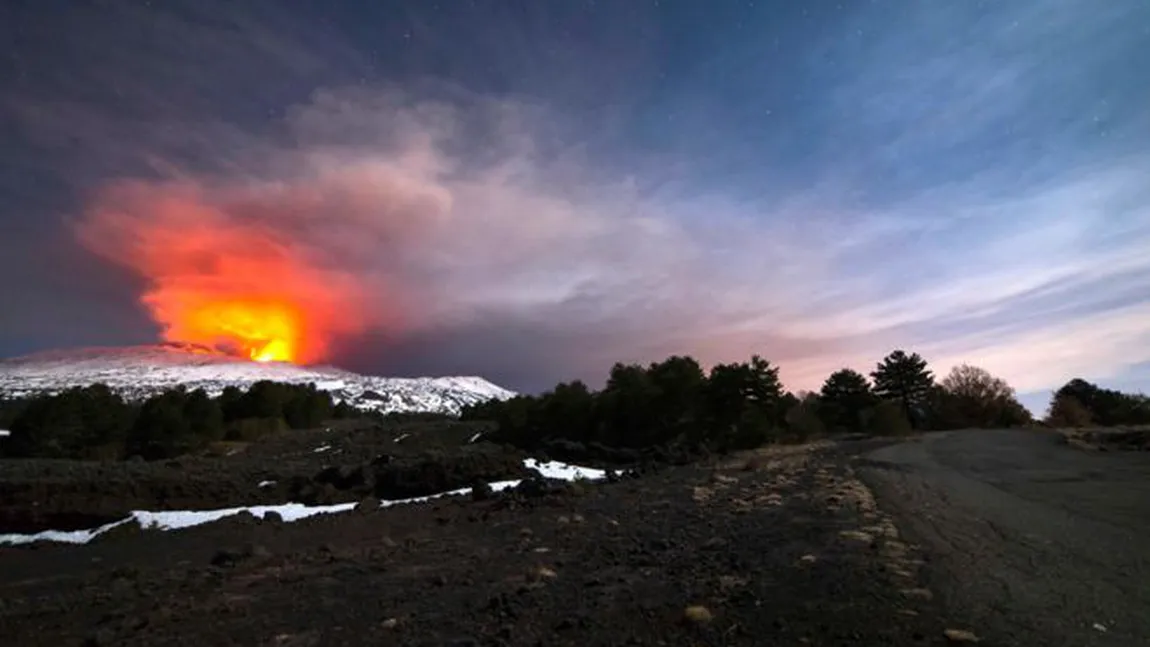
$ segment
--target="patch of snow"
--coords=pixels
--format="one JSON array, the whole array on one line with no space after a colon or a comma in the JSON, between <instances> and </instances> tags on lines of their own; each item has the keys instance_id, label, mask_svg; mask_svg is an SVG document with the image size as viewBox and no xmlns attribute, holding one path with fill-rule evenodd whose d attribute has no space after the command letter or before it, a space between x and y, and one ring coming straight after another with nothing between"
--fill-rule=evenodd
<instances>
[{"instance_id":1,"label":"patch of snow","mask_svg":"<svg viewBox=\"0 0 1150 647\"><path fill-rule=\"evenodd\" d=\"M7 437L11 435L11 431L2 429L0 429L0 437Z\"/></svg>"},{"instance_id":2,"label":"patch of snow","mask_svg":"<svg viewBox=\"0 0 1150 647\"><path fill-rule=\"evenodd\" d=\"M410 433L405 433L395 438L393 442L398 443L407 438L410 436Z\"/></svg>"},{"instance_id":3,"label":"patch of snow","mask_svg":"<svg viewBox=\"0 0 1150 647\"><path fill-rule=\"evenodd\" d=\"M331 449L330 445L325 444L321 446L314 449L312 453L321 453L327 451Z\"/></svg>"},{"instance_id":4,"label":"patch of snow","mask_svg":"<svg viewBox=\"0 0 1150 647\"><path fill-rule=\"evenodd\" d=\"M121 525L134 521L145 529L165 531L193 527L245 512L261 518L270 512L277 512L286 523L321 514L331 514L349 511L355 508L356 502L321 506L307 506L297 503L289 504L237 507L212 510L190 511L133 511L129 517L92 529L73 531L57 531L51 530L30 534L0 534L0 545L16 545L42 541L77 544L85 544L95 537ZM575 466L555 461L542 463L534 459L527 459L523 462L527 468L536 470L546 477L573 481L578 478L597 479L607 476L604 470ZM470 494L472 488L468 487L431 495L395 500L382 501L380 507L423 502L447 496ZM489 483L492 491L499 491L514 487L519 484L519 479ZM274 482L265 481L260 483L260 487Z\"/></svg>"},{"instance_id":5,"label":"patch of snow","mask_svg":"<svg viewBox=\"0 0 1150 647\"><path fill-rule=\"evenodd\" d=\"M480 439L483 434L483 432L478 432L472 436L468 441L469 444L474 443L478 440Z\"/></svg>"},{"instance_id":6,"label":"patch of snow","mask_svg":"<svg viewBox=\"0 0 1150 647\"><path fill-rule=\"evenodd\" d=\"M525 467L538 471L543 477L566 480L586 479L595 480L604 478L608 475L605 470L575 466L555 461L543 462L529 458L524 461Z\"/></svg>"},{"instance_id":7,"label":"patch of snow","mask_svg":"<svg viewBox=\"0 0 1150 647\"><path fill-rule=\"evenodd\" d=\"M273 486L277 483L273 480L266 480L261 482L256 486L260 489Z\"/></svg>"}]
</instances>

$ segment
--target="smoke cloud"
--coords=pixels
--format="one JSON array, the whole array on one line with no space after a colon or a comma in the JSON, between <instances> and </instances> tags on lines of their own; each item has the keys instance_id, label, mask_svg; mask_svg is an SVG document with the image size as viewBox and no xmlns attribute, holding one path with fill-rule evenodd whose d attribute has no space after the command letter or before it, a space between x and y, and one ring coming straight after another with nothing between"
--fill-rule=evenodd
<instances>
[{"instance_id":1,"label":"smoke cloud","mask_svg":"<svg viewBox=\"0 0 1150 647\"><path fill-rule=\"evenodd\" d=\"M76 3L64 12L36 2L0 14L24 36L0 84L1 163L0 248L1 355L72 345L139 343L160 336L226 345L257 358L329 363L364 372L397 375L477 374L527 392L577 377L598 385L614 361L650 361L685 352L708 364L760 354L778 364L789 389L811 389L842 366L865 370L895 347L918 351L942 374L961 361L982 366L1045 405L1049 390L1076 376L1144 386L1150 359L1146 286L1150 284L1145 111L1147 84L1113 82L1145 41L1126 10L1073 0L1054 13L1016 4L906 12L882 4L787 13L766 5L708 14L702 29L695 3L531 4L511 11L497 2L383 7L365 3L284 9L281 2L176 1L161 3Z\"/></svg>"},{"instance_id":2,"label":"smoke cloud","mask_svg":"<svg viewBox=\"0 0 1150 647\"><path fill-rule=\"evenodd\" d=\"M621 349L638 358L692 339L719 305L707 281L732 281L719 275L694 236L715 240L715 234L692 230L640 196L633 185L610 176L594 177L560 150L544 151L528 106L464 96L462 101L417 100L397 91L324 92L289 113L277 137L231 141L232 159L246 159L244 168L230 163L226 173L190 173L165 162L163 177L111 182L94 193L74 229L81 243L91 251L138 274L148 287L139 298L168 340L235 346L256 358L273 338L291 351L272 358L312 362L338 361L367 336L389 348L466 330L534 327L567 354L589 358L600 373ZM772 281L760 274L761 285L747 298L761 298ZM730 263L747 262L747 257L731 253Z\"/></svg>"}]
</instances>

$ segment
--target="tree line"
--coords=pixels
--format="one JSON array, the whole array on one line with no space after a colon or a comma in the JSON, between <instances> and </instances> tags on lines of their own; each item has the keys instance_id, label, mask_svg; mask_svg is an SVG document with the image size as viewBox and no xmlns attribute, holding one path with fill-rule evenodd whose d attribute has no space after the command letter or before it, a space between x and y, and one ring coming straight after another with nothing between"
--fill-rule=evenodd
<instances>
[{"instance_id":1,"label":"tree line","mask_svg":"<svg viewBox=\"0 0 1150 647\"><path fill-rule=\"evenodd\" d=\"M1082 379L1075 378L1054 393L1046 421L1047 425L1061 427L1082 427L1097 426L1104 427L1150 425L1150 397L1143 394L1130 394L1103 388Z\"/></svg>"},{"instance_id":2,"label":"tree line","mask_svg":"<svg viewBox=\"0 0 1150 647\"><path fill-rule=\"evenodd\" d=\"M923 357L897 349L881 360L868 376L847 367L830 374L817 392L787 392L780 383L778 367L756 355L746 362L719 364L707 371L691 356L675 356L647 365L616 363L603 388L594 391L581 381L561 383L545 393L490 401L465 407L461 419L494 423L495 429L486 439L536 450L554 439L632 449L676 445L692 450L723 452L775 442L798 442L831 434L850 433L895 435L916 430L1017 427L1034 423L1010 385L981 368L960 364L938 382ZM365 416L311 384L299 385L260 381L245 391L231 386L214 398L202 390L171 389L140 402L125 400L102 383L16 401L0 401L0 427L12 433L0 441L1 456L86 459L167 458L201 450L220 440L251 441L269 433L320 426L330 419ZM1106 389L1076 378L1054 393L1044 424L1060 427L1150 425L1150 398Z\"/></svg>"},{"instance_id":3,"label":"tree line","mask_svg":"<svg viewBox=\"0 0 1150 647\"><path fill-rule=\"evenodd\" d=\"M163 459L201 450L217 440L250 441L266 434L284 430L316 427L331 419L351 416L357 414L347 404L335 404L331 395L312 384L301 385L259 381L246 390L228 386L218 397L211 397L202 389L190 390L178 386L138 402L126 400L104 384L73 388L59 393L6 402L0 408L0 423L11 432L0 444L0 454L7 457L93 459L120 459L137 456L147 460Z\"/></svg>"},{"instance_id":4,"label":"tree line","mask_svg":"<svg viewBox=\"0 0 1150 647\"><path fill-rule=\"evenodd\" d=\"M628 448L675 445L721 452L776 442L796 442L830 434L901 434L916 430L1019 427L1035 423L1029 411L1018 400L1015 390L1004 380L979 367L964 364L954 368L939 382L921 355L896 349L880 361L868 376L847 367L830 374L817 392L793 393L784 390L778 378L778 368L757 355L748 362L716 365L708 372L692 357L676 356L646 366L618 363L612 367L604 388L594 392L581 381L565 382L540 395L521 395L506 401L490 401L465 408L463 419L493 421L498 429L488 438L531 449L559 440ZM1069 417L1074 424L1149 424L1144 397L1104 390L1077 378L1058 391L1051 403L1050 425Z\"/></svg>"}]
</instances>

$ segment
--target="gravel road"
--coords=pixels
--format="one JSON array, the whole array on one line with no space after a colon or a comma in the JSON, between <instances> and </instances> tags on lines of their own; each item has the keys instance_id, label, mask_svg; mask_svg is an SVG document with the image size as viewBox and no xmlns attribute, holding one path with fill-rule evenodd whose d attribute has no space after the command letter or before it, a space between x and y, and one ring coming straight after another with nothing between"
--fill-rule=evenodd
<instances>
[{"instance_id":1,"label":"gravel road","mask_svg":"<svg viewBox=\"0 0 1150 647\"><path fill-rule=\"evenodd\" d=\"M975 628L985 644L1097 646L1150 645L1150 453L1091 453L1060 444L1053 434L1034 431L963 431L942 433L864 453L856 458L856 469L884 509L893 514L904 536L920 545L928 559L925 577L952 616Z\"/></svg>"}]
</instances>

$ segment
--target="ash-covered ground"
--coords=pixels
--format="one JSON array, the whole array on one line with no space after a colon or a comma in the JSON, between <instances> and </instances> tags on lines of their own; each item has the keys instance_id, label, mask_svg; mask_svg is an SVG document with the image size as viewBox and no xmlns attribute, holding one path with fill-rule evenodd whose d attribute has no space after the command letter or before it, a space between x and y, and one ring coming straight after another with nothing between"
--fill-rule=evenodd
<instances>
[{"instance_id":1,"label":"ash-covered ground","mask_svg":"<svg viewBox=\"0 0 1150 647\"><path fill-rule=\"evenodd\" d=\"M290 523L241 514L199 527L165 532L126 526L83 545L37 544L0 548L0 631L7 645L802 645L946 645L951 627L920 579L921 556L903 540L853 473L848 450L833 444L771 448L679 466L652 462L608 480L564 482L530 478L511 489L441 498L423 503L380 507L377 500L531 476L517 452L482 442L468 425L436 423L295 433L259 443L231 456L160 463L91 464L32 461L5 464L5 532L31 532L68 519L82 528L85 514L110 519L133 509L213 508L306 499L311 504L358 500L354 511L316 516ZM50 499L55 510L37 517L27 511Z\"/></svg>"}]
</instances>

